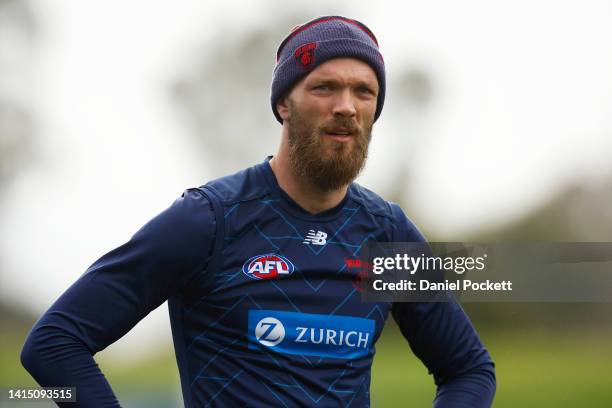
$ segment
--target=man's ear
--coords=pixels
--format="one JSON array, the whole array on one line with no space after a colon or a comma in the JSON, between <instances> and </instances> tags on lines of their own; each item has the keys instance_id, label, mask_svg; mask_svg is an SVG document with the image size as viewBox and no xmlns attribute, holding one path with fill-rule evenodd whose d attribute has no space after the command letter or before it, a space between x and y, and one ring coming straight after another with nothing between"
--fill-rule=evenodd
<instances>
[{"instance_id":1,"label":"man's ear","mask_svg":"<svg viewBox=\"0 0 612 408\"><path fill-rule=\"evenodd\" d=\"M282 118L284 122L289 116L288 95L284 94L277 100L276 107L278 113L281 118Z\"/></svg>"}]
</instances>

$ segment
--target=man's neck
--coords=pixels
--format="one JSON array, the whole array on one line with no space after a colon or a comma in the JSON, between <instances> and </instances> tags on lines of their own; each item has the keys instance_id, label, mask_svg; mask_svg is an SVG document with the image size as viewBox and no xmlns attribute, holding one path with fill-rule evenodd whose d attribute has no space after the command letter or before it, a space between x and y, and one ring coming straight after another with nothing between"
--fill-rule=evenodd
<instances>
[{"instance_id":1,"label":"man's neck","mask_svg":"<svg viewBox=\"0 0 612 408\"><path fill-rule=\"evenodd\" d=\"M322 191L306 181L295 176L290 165L288 156L280 152L271 159L269 163L280 187L284 192L302 208L311 214L315 214L320 213L335 207L343 200L346 194L348 186L344 186L336 190L328 191Z\"/></svg>"}]
</instances>

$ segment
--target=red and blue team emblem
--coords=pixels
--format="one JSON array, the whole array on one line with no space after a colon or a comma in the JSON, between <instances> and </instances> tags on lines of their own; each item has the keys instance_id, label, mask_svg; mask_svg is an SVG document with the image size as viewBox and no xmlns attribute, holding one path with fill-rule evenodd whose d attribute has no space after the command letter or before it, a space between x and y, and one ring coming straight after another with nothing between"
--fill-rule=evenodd
<instances>
[{"instance_id":1,"label":"red and blue team emblem","mask_svg":"<svg viewBox=\"0 0 612 408\"><path fill-rule=\"evenodd\" d=\"M307 68L313 65L315 55L314 55L317 45L314 41L303 45L296 49L294 55L295 57L303 67Z\"/></svg>"},{"instance_id":2,"label":"red and blue team emblem","mask_svg":"<svg viewBox=\"0 0 612 408\"><path fill-rule=\"evenodd\" d=\"M243 265L242 269L243 273L253 279L259 280L264 279L276 279L280 277L291 275L294 271L294 265L286 258L280 255L270 253L272 254L257 255L247 260Z\"/></svg>"}]
</instances>

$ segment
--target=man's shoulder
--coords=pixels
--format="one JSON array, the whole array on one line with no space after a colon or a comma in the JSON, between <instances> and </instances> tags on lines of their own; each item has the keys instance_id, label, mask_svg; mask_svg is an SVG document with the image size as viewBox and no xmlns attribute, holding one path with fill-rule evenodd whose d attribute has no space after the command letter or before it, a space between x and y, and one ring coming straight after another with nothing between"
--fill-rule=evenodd
<instances>
[{"instance_id":1,"label":"man's shoulder","mask_svg":"<svg viewBox=\"0 0 612 408\"><path fill-rule=\"evenodd\" d=\"M353 199L363 206L365 210L374 215L390 218L396 217L393 207L398 205L385 199L373 191L355 182L350 185Z\"/></svg>"},{"instance_id":2,"label":"man's shoulder","mask_svg":"<svg viewBox=\"0 0 612 408\"><path fill-rule=\"evenodd\" d=\"M394 240L399 241L416 242L420 242L425 240L424 236L418 228L408 216L404 212L399 204L387 200L383 198L376 193L356 183L351 183L351 189L355 200L359 201L366 210L371 214L387 218L390 222L391 227L394 231Z\"/></svg>"},{"instance_id":3,"label":"man's shoulder","mask_svg":"<svg viewBox=\"0 0 612 408\"><path fill-rule=\"evenodd\" d=\"M217 178L209 181L199 188L207 188L213 191L222 202L227 205L236 202L253 200L264 196L270 193L270 189L269 185L266 181L261 168L262 164L260 163L228 175Z\"/></svg>"}]
</instances>

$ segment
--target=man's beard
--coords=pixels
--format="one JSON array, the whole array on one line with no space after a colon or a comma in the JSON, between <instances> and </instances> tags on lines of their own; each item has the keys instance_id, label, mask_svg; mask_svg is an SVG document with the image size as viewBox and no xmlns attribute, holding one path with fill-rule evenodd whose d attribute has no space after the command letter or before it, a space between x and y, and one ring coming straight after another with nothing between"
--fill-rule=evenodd
<instances>
[{"instance_id":1,"label":"man's beard","mask_svg":"<svg viewBox=\"0 0 612 408\"><path fill-rule=\"evenodd\" d=\"M352 182L365 166L371 134L373 120L361 128L352 118L339 118L318 128L311 126L306 119L298 111L294 103L289 98L290 116L288 120L288 131L289 159L292 170L298 179L305 179L313 186L323 192L333 191ZM331 139L325 141L324 129L329 130L340 127L344 127L352 130L352 142L341 142Z\"/></svg>"}]
</instances>

